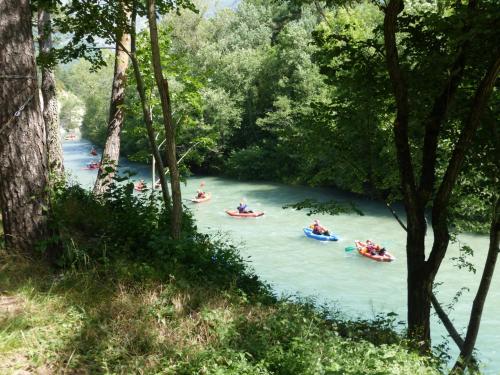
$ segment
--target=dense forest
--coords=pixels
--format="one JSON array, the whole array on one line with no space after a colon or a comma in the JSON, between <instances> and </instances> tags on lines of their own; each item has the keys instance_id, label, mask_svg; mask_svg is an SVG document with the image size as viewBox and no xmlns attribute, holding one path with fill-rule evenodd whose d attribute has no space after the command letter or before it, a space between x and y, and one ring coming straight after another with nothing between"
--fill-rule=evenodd
<instances>
[{"instance_id":1,"label":"dense forest","mask_svg":"<svg viewBox=\"0 0 500 375\"><path fill-rule=\"evenodd\" d=\"M180 156L190 150L184 161L185 171L221 174L249 180L261 179L316 186L332 186L380 199L393 201L401 199L392 129L394 101L384 59L381 29L383 15L375 3L362 2L345 9L318 8L316 3L302 5L276 2L242 1L235 10L225 9L210 15L207 4L197 4L198 13L190 12L166 16L160 23L160 39L165 66L169 75ZM451 14L440 21L448 24L432 24L445 9L432 9L429 4L407 3L406 33L414 32L406 42L404 62L411 69L415 123L428 111L442 73L434 64L450 62L445 50L454 46L431 44L431 38L438 38L439 33L459 31L442 29L454 27ZM82 60L60 67L57 75L63 88L76 96L72 102L81 101L85 111L82 130L85 137L104 147L107 132L106 117L113 66L111 53L104 53L108 64L96 73L89 72L90 64ZM491 166L486 153L491 139L486 128L476 137L478 156L486 162L484 170L476 170L473 159L468 161L474 173L461 175L452 208L460 229L488 232L491 189L476 189L487 184ZM132 84L128 85L124 107L126 112L122 136L123 155L134 161L152 162L137 94ZM470 89L458 94L448 116L450 126L465 116L464 110L471 94ZM485 66L496 43L495 35L486 35L479 51L471 52ZM499 115L498 94L496 90L483 121L493 124ZM443 139L437 169L444 170L450 142ZM139 53L149 53L144 30L138 41ZM421 135L415 130L412 152L419 153ZM464 80L473 82L478 76L471 65ZM155 127L161 136L161 109L157 108ZM430 23L429 30L417 30L411 23ZM129 72L129 82L133 80L133 73ZM444 133L454 134L452 127Z\"/></svg>"},{"instance_id":2,"label":"dense forest","mask_svg":"<svg viewBox=\"0 0 500 375\"><path fill-rule=\"evenodd\" d=\"M497 79L500 71L500 8L497 0L435 1L388 0L384 1L240 0L229 9L208 1L122 0L51 1L0 0L0 197L2 240L0 247L0 371L52 373L277 374L342 374L479 373L482 367L475 351L482 315L498 257L500 233L499 146L500 92ZM182 180L193 174L226 176L246 181L274 181L292 185L332 187L385 204L406 235L407 305L405 329L398 329L394 314L359 320L306 300L280 298L255 274L230 241L201 233L190 209L184 204ZM452 242L463 232L488 234L488 246L479 284L469 286L475 294L465 331L460 332L435 294L437 276ZM93 189L89 191L70 182L65 174L60 127L72 137L75 130L102 150L100 162L87 166L98 173ZM157 180L150 195L118 172L120 158L155 165ZM295 209L334 215L359 210L346 202L308 200L290 205ZM456 359L431 341L431 311L441 320L459 353ZM463 244L458 268L470 268L471 248ZM403 204L404 218L393 207L394 203Z\"/></svg>"}]
</instances>

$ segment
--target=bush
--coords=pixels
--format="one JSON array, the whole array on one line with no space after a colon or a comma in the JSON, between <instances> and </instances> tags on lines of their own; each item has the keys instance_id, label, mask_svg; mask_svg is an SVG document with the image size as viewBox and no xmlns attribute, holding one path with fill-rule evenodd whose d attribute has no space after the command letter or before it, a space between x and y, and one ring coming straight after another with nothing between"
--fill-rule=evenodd
<instances>
[{"instance_id":1,"label":"bush","mask_svg":"<svg viewBox=\"0 0 500 375\"><path fill-rule=\"evenodd\" d=\"M279 177L278 171L280 167L277 163L276 156L271 152L259 146L252 146L248 148L233 152L226 163L226 172L229 176L244 180L273 180Z\"/></svg>"},{"instance_id":2,"label":"bush","mask_svg":"<svg viewBox=\"0 0 500 375\"><path fill-rule=\"evenodd\" d=\"M136 279L149 278L165 279L173 276L187 282L205 282L224 287L235 285L246 292L253 294L267 289L247 267L234 246L227 242L213 239L209 236L198 232L189 211L185 207L181 240L175 241L170 237L170 213L157 193L134 195L132 183L111 185L108 192L101 198L97 198L90 192L76 185L63 188L55 197L53 220L58 229L65 249L58 264L66 268L99 267L113 265L113 269ZM124 262L126 267L120 267Z\"/></svg>"}]
</instances>

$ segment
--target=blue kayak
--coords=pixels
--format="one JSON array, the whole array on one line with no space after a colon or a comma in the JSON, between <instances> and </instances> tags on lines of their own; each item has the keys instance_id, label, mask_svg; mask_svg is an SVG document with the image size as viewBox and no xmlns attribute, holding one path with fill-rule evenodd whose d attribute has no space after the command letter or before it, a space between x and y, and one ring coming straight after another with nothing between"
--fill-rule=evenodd
<instances>
[{"instance_id":1,"label":"blue kayak","mask_svg":"<svg viewBox=\"0 0 500 375\"><path fill-rule=\"evenodd\" d=\"M337 241L338 239L338 237L334 235L327 236L323 235L314 234L311 228L303 228L304 232L307 237L322 241Z\"/></svg>"}]
</instances>

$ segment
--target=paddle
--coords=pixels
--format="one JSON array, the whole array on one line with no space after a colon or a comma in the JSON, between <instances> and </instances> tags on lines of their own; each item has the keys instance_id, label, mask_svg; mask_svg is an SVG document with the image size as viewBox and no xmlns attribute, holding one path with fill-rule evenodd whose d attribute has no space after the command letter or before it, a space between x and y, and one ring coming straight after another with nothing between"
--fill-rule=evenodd
<instances>
[{"instance_id":1,"label":"paddle","mask_svg":"<svg viewBox=\"0 0 500 375\"><path fill-rule=\"evenodd\" d=\"M349 252L353 251L357 249L355 246L349 246L345 248L345 252Z\"/></svg>"}]
</instances>

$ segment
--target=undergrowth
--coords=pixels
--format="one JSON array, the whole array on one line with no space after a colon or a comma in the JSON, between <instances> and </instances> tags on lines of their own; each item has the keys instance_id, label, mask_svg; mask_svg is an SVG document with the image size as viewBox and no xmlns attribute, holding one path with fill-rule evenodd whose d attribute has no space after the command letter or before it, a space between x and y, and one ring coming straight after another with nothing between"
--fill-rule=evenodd
<instances>
[{"instance_id":1,"label":"undergrowth","mask_svg":"<svg viewBox=\"0 0 500 375\"><path fill-rule=\"evenodd\" d=\"M19 370L56 374L389 374L436 374L440 365L437 360L419 356L393 328L393 316L378 317L375 321L345 321L326 309L319 309L309 302L295 302L274 297L268 288L253 275L232 246L198 233L190 217L186 215L182 242L173 242L168 235L168 215L155 198L134 196L129 185L114 188L108 197L98 200L76 186L61 191L56 200L53 224L57 224L65 250L57 270L36 262L11 256L1 251L0 294L14 303L15 308L0 312L0 374L9 374Z\"/></svg>"}]
</instances>

